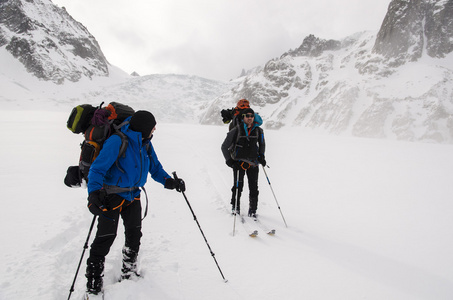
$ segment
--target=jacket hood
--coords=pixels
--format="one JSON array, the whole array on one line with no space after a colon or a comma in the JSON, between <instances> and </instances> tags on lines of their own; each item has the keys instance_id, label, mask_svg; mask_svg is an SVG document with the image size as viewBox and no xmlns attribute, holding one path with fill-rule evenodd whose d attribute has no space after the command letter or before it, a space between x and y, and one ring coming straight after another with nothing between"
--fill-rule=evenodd
<instances>
[{"instance_id":1,"label":"jacket hood","mask_svg":"<svg viewBox=\"0 0 453 300\"><path fill-rule=\"evenodd\" d=\"M263 121L259 114L255 113L254 121L252 127L250 131L254 130L255 128L260 127L263 123ZM242 122L246 135L248 135L247 126L244 122Z\"/></svg>"},{"instance_id":2,"label":"jacket hood","mask_svg":"<svg viewBox=\"0 0 453 300\"><path fill-rule=\"evenodd\" d=\"M256 125L255 127L261 126L263 123L263 121L260 115L256 113L255 112L254 125Z\"/></svg>"}]
</instances>

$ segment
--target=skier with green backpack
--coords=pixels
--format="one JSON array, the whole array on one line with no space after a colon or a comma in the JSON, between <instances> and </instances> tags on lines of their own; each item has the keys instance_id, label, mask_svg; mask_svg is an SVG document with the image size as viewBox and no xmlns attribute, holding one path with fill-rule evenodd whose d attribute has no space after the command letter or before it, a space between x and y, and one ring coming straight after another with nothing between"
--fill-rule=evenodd
<instances>
[{"instance_id":1,"label":"skier with green backpack","mask_svg":"<svg viewBox=\"0 0 453 300\"><path fill-rule=\"evenodd\" d=\"M123 261L120 280L138 277L137 259L140 247L142 219L142 210L140 202L140 189L144 187L149 173L154 180L169 189L175 189L179 192L185 191L185 183L181 178L174 179L165 171L158 159L151 141L157 121L149 111L137 111L123 121L116 129L102 144L98 153L88 168L87 181L88 195L88 207L91 213L98 217L98 222L96 236L91 245L86 271L87 285L86 299L92 299L103 293L103 274L105 258L114 242L120 217L122 218L125 230L125 244L122 251ZM91 124L99 123L98 116L99 112L96 110L93 114ZM70 186L78 186L68 178L70 173L68 169L68 175L64 182ZM85 132L86 142L89 138L89 126ZM68 120L68 128L73 127L73 122ZM75 165L72 172L76 174L77 169ZM103 129L111 130L110 125ZM81 115L72 119L81 119Z\"/></svg>"}]
</instances>

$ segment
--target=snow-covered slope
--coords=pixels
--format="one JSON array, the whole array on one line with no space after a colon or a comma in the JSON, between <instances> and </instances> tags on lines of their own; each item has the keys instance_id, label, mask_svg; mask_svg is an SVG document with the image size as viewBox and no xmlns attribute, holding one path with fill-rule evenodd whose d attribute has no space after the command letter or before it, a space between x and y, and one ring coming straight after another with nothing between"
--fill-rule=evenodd
<instances>
[{"instance_id":1,"label":"snow-covered slope","mask_svg":"<svg viewBox=\"0 0 453 300\"><path fill-rule=\"evenodd\" d=\"M284 54L280 57L269 61L265 66L244 77L239 85L217 99L209 109L207 115L214 117L201 120L205 124L220 124L221 120L215 116L215 112L235 105L238 99L247 98L262 115L267 128L295 127L323 132L368 137L415 141L453 143L453 109L451 100L453 96L453 35L451 14L452 8L451 1L437 0L405 1L393 0L379 32L360 32L339 41L321 39L311 35L305 38L301 46Z\"/></svg>"},{"instance_id":2,"label":"snow-covered slope","mask_svg":"<svg viewBox=\"0 0 453 300\"><path fill-rule=\"evenodd\" d=\"M167 172L175 171L186 181L188 198L228 283L224 283L182 195L150 180L146 186L150 200L148 217L144 220L142 245L139 260L143 280L118 283L124 239L122 226L106 261L105 278L106 299L229 299L368 299L375 300L450 299L453 295L453 236L451 171L453 167L452 146L314 134L318 132L412 140L451 142L452 56L434 57L424 54L416 60L393 66L385 54L372 52L378 33L362 32L340 41L325 41L309 35L301 46L229 83L224 83L187 75L155 75L132 77L107 63L108 75L81 76L77 82L39 79L3 45L0 49L0 83L2 162L0 183L3 199L0 215L1 238L0 257L0 299L67 299L92 218L86 207L86 189L68 189L63 183L67 166L77 164L82 136L67 131L65 124L71 108L78 104L117 101L154 112L159 125L152 142ZM220 122L219 109L233 107L237 100L247 97L266 120L268 175L289 228L285 227L268 182L261 169L259 218L278 231L275 236L267 236L260 228L258 238L251 239L248 234L253 225L245 229L239 222L233 237L233 217L229 214L232 172L224 162L219 148L226 134L226 126L197 125L199 121L211 124ZM85 284L83 262L71 299L81 299ZM48 1L19 1L25 6ZM424 2L450 5L451 1L429 1ZM247 211L246 200L241 211ZM20 2L11 0L0 4Z\"/></svg>"},{"instance_id":3,"label":"snow-covered slope","mask_svg":"<svg viewBox=\"0 0 453 300\"><path fill-rule=\"evenodd\" d=\"M289 227L285 227L266 179L260 171L260 199L258 212L262 221L278 230L276 236L267 236L261 229L257 238L251 238L240 224L232 237L233 219L229 214L232 172L224 163L219 147L226 133L226 127L159 123L153 142L159 158L168 172L176 171L187 183L187 196L228 283L224 283L186 203L181 194L166 189L150 179L146 186L149 197L149 213L142 224L144 233L139 260L144 279L117 283L121 265L121 248L124 242L122 224L118 231L118 237L106 259L105 280L106 300L138 299L262 300L337 299L341 300L360 299L378 300L449 299L453 297L453 235L451 171L453 167L452 145L398 142L372 139L310 135L296 129L266 130L268 167L267 173ZM86 189L69 189L62 183L67 166L77 162L81 137L65 129L66 113L35 111L2 111L0 138L4 146L0 151L3 158L0 182L3 200L0 212L0 266L0 300L33 300L67 299L92 218L86 207ZM71 299L81 299L85 283L84 273L86 254ZM242 210L248 210L244 200Z\"/></svg>"},{"instance_id":4,"label":"snow-covered slope","mask_svg":"<svg viewBox=\"0 0 453 300\"><path fill-rule=\"evenodd\" d=\"M166 122L187 123L197 124L204 114L207 108L217 96L227 91L233 84L203 78L195 76L172 74L155 74L145 76L128 78L128 80L117 84L94 89L89 92L85 92L79 97L77 101L93 103L116 101L126 103L135 108L150 110L158 119Z\"/></svg>"},{"instance_id":5,"label":"snow-covered slope","mask_svg":"<svg viewBox=\"0 0 453 300\"><path fill-rule=\"evenodd\" d=\"M309 34L297 49L290 50L262 66L243 72L241 77L227 83L186 75L149 75L141 77L129 76L119 69L108 64L95 40L83 26L71 18L64 9L53 5L49 0L20 1L10 0L1 2L0 19L0 98L5 109L46 109L70 111L71 107L84 102L97 105L102 102L119 101L140 109L150 109L160 121L212 124L221 124L220 109L233 107L239 99L247 98L264 119L266 128L297 128L301 131L310 131L353 136L447 143L453 143L453 33L451 25L451 0L392 1L379 32L360 32L338 41L321 39Z\"/></svg>"},{"instance_id":6,"label":"snow-covered slope","mask_svg":"<svg viewBox=\"0 0 453 300\"><path fill-rule=\"evenodd\" d=\"M96 106L103 102L108 103L114 101L125 103L137 109L147 109L153 112L158 121L197 123L201 119L210 103L219 95L231 88L233 84L203 78L195 76L171 74L165 75L156 74L138 77L129 76L119 69L113 66L109 66L109 77L94 77L90 79L84 78L75 83L69 82L58 86L52 82L40 80L26 71L24 66L4 49L0 47L0 99L3 109L12 110L34 110L38 109L64 111L69 115L72 107L84 103L89 103Z\"/></svg>"},{"instance_id":7,"label":"snow-covered slope","mask_svg":"<svg viewBox=\"0 0 453 300\"><path fill-rule=\"evenodd\" d=\"M19 61L31 73L36 77L46 81L51 81L60 85L66 81L76 82L84 78L90 78L109 75L109 64L102 52L96 40L81 23L76 21L62 8L57 7L49 0L35 0L31 1L9 0L0 2L0 47L5 49Z\"/></svg>"},{"instance_id":8,"label":"snow-covered slope","mask_svg":"<svg viewBox=\"0 0 453 300\"><path fill-rule=\"evenodd\" d=\"M206 124L217 124L222 121L213 114L223 108L233 107L238 98L247 98L262 116L267 128L295 127L330 133L414 141L453 142L453 126L451 116L453 112L451 101L453 94L453 53L443 58L433 58L426 55L415 62L408 62L398 67L392 68L387 65L388 61L382 56L372 52L376 37L375 32L362 32L342 40L338 48L325 50L318 56L303 56L287 54L268 62L263 70L245 77L241 83L215 101L207 112L214 118L202 120ZM309 44L309 37L305 42Z\"/></svg>"}]
</instances>

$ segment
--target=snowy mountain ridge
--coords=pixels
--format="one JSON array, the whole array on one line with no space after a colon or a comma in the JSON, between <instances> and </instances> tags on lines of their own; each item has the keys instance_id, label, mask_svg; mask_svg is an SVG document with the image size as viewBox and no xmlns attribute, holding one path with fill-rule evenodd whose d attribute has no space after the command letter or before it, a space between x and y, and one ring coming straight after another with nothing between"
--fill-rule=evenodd
<instances>
[{"instance_id":1,"label":"snowy mountain ridge","mask_svg":"<svg viewBox=\"0 0 453 300\"><path fill-rule=\"evenodd\" d=\"M271 129L294 127L304 131L377 138L444 143L453 143L453 90L453 49L452 2L443 0L392 1L379 32L360 32L340 40L326 40L310 35L303 40L301 46L250 70L243 70L240 77L227 83L188 75L164 75L130 76L108 63L96 41L82 25L71 18L64 9L53 5L50 0L38 0L28 1L11 0L0 2L0 72L2 92L0 98L8 109L35 107L47 107L66 110L82 102L97 104L103 101L118 101L155 112L158 119L167 121L221 125L220 109L234 107L238 99L247 98L264 119L266 128Z\"/></svg>"},{"instance_id":2,"label":"snowy mountain ridge","mask_svg":"<svg viewBox=\"0 0 453 300\"><path fill-rule=\"evenodd\" d=\"M390 3L388 12L378 33L368 32L357 33L340 41L320 39L312 35L306 37L300 47L268 62L263 69L249 75L237 86L217 99L206 113L214 117L204 119L202 123L211 124L220 123L214 114L227 103L234 105L236 99L247 97L262 115L267 128L298 127L322 132L376 138L447 143L453 142L452 100L453 96L453 28L450 16L453 8L451 1L395 1Z\"/></svg>"},{"instance_id":3,"label":"snowy mountain ridge","mask_svg":"<svg viewBox=\"0 0 453 300\"><path fill-rule=\"evenodd\" d=\"M99 103L103 101L108 102L115 101L120 102L124 102L133 107L152 111L156 118L165 122L178 123L198 123L213 100L234 85L231 83L226 83L195 76L175 74L155 74L131 78L118 84L106 86L98 89L94 89L79 96L77 101Z\"/></svg>"},{"instance_id":4,"label":"snowy mountain ridge","mask_svg":"<svg viewBox=\"0 0 453 300\"><path fill-rule=\"evenodd\" d=\"M29 1L13 0L0 1L0 47L3 47L26 67L27 71L38 78L60 84L66 81L77 82L83 77L90 78L94 76L109 76L108 62L104 56L96 40L81 23L76 21L62 8L57 7L49 0L33 0Z\"/></svg>"},{"instance_id":5,"label":"snowy mountain ridge","mask_svg":"<svg viewBox=\"0 0 453 300\"><path fill-rule=\"evenodd\" d=\"M159 120L176 123L197 123L211 101L229 89L233 84L187 75L168 74L164 75L130 76L118 68L109 64L96 40L83 25L73 19L64 8L60 8L48 0L9 0L0 2L0 86L1 90L0 97L4 109L30 109L65 110L69 112L73 106L83 103L98 105L102 102L120 101L139 109L150 109Z\"/></svg>"}]
</instances>

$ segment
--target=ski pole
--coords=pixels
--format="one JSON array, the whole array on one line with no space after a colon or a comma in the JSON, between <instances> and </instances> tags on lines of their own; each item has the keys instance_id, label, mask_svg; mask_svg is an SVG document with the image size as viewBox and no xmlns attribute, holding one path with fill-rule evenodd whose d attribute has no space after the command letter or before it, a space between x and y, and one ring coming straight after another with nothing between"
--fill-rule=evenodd
<instances>
[{"instance_id":1,"label":"ski pole","mask_svg":"<svg viewBox=\"0 0 453 300\"><path fill-rule=\"evenodd\" d=\"M95 215L94 214L93 218L88 234L87 238L84 245L82 254L79 262L78 265L71 288L70 287L70 292L68 298L68 300L70 299L71 295L74 290L74 286L76 281L79 270L84 256L85 251L88 247L88 244L91 233L94 226L95 221L97 216Z\"/></svg>"},{"instance_id":2,"label":"ski pole","mask_svg":"<svg viewBox=\"0 0 453 300\"><path fill-rule=\"evenodd\" d=\"M235 188L236 192L235 199L234 214L233 231L233 236L235 235L235 231L236 217L238 209L238 205L239 191L239 170L240 169L236 170L236 179Z\"/></svg>"},{"instance_id":3,"label":"ski pole","mask_svg":"<svg viewBox=\"0 0 453 300\"><path fill-rule=\"evenodd\" d=\"M181 191L190 210L194 218L195 222L196 222L201 233L209 250L222 277L225 283L229 281L226 279L225 278L221 269L215 257L215 255L210 246L203 232L201 227L193 210L184 192L185 191ZM179 180L178 176L177 176L176 172L171 173L173 174L175 180Z\"/></svg>"},{"instance_id":4,"label":"ski pole","mask_svg":"<svg viewBox=\"0 0 453 300\"><path fill-rule=\"evenodd\" d=\"M288 227L282 212L279 204L276 197L270 181L267 174L265 169L263 165L262 166L263 170L265 174L266 178L268 182L273 195L279 210L286 227Z\"/></svg>"}]
</instances>

